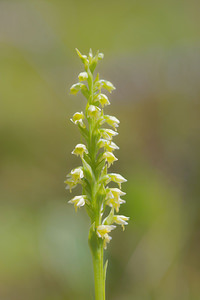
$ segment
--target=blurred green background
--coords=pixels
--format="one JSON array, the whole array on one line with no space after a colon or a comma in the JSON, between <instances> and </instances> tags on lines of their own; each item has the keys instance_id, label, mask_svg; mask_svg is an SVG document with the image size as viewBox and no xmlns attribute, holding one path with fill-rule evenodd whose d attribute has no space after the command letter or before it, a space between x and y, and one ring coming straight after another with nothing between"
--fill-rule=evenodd
<instances>
[{"instance_id":1,"label":"blurred green background","mask_svg":"<svg viewBox=\"0 0 200 300\"><path fill-rule=\"evenodd\" d=\"M119 228L112 233L113 239L106 254L109 259L107 279L107 300L200 300L200 294L200 139L200 20L199 16L200 4L198 0L107 1L43 0L5 0L0 2L0 141L0 300L7 300L86 300L93 299L93 271L87 240L89 221L83 208L77 214L67 202L71 196L65 189L64 180L67 173L79 163L79 159L71 155L73 148L80 140L79 131L69 120L72 114L85 108L85 99L81 96L69 96L69 87L77 81L77 75L83 69L74 47L87 54L90 48L103 52L105 57L98 67L101 77L110 80L118 88L110 97L112 105L105 110L120 119L119 135L114 140L121 148L116 154L119 160L112 168L113 172L120 172L129 181L122 187L127 193L125 198L128 203L121 207L121 213L131 217L129 225L124 233Z\"/></svg>"}]
</instances>

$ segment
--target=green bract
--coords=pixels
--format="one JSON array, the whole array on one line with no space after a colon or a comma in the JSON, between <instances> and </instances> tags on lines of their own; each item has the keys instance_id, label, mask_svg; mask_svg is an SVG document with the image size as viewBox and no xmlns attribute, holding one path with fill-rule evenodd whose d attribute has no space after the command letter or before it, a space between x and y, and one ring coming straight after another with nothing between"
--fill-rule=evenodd
<instances>
[{"instance_id":1,"label":"green bract","mask_svg":"<svg viewBox=\"0 0 200 300\"><path fill-rule=\"evenodd\" d=\"M94 57L91 49L88 56L82 55L78 49L76 50L84 66L84 71L78 74L79 82L72 85L70 90L71 94L77 94L80 90L86 98L87 102L85 112L77 112L72 116L71 120L79 129L84 143L77 144L72 153L81 158L82 166L74 169L68 174L65 182L67 186L66 188L71 190L79 184L82 186L82 195L74 197L68 202L74 204L75 209L85 206L87 212L91 220L91 225L89 233L89 243L93 257L95 280L95 290L96 300L105 300L105 279L107 263L103 265L103 249L107 249L107 244L111 239L110 232L116 228L114 224L122 226L127 225L128 217L121 215L115 215L119 210L121 204L126 201L119 197L126 195L121 190L121 184L127 180L119 174L113 173L107 173L107 170L117 159L113 152L119 148L112 140L117 134L117 128L120 122L116 117L104 114L103 108L110 104L108 97L102 93L102 89L106 90L110 93L116 88L110 81L99 79L99 73L94 78L94 71L99 60L103 58L103 54L98 52ZM115 187L109 188L108 185L111 181L117 184L119 188ZM108 128L104 128L106 124L114 129Z\"/></svg>"}]
</instances>

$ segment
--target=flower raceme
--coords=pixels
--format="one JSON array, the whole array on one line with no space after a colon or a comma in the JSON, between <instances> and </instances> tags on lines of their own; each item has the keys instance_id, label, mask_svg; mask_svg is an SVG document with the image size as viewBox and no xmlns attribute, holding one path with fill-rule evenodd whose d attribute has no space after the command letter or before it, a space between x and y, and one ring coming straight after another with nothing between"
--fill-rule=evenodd
<instances>
[{"instance_id":1,"label":"flower raceme","mask_svg":"<svg viewBox=\"0 0 200 300\"><path fill-rule=\"evenodd\" d=\"M99 74L94 75L94 71L99 60L103 59L104 55L98 52L94 57L91 49L88 56L82 54L76 49L79 56L84 66L84 70L77 76L79 81L71 86L70 93L75 96L80 91L86 99L85 111L75 112L70 121L77 126L82 136L81 143L77 143L72 153L81 159L82 165L73 169L67 176L65 183L70 191L80 184L82 188L82 195L75 196L68 202L74 205L75 211L84 206L91 220L91 226L89 232L89 243L93 259L95 282L95 292L96 300L105 300L105 280L107 263L103 264L103 249L106 249L111 239L110 233L118 225L122 226L123 230L128 223L129 217L118 214L120 207L126 201L120 198L126 194L121 190L121 184L127 181L124 177L116 173L108 173L108 170L113 163L118 160L114 153L120 148L113 142L113 138L118 135L117 129L120 122L115 116L104 114L104 108L110 104L106 91L110 93L115 89L114 85L109 81L99 78ZM119 186L117 187L108 187L111 182Z\"/></svg>"},{"instance_id":2,"label":"flower raceme","mask_svg":"<svg viewBox=\"0 0 200 300\"><path fill-rule=\"evenodd\" d=\"M95 283L95 294L96 300L105 300L105 282L107 262L103 264L103 253L111 239L110 232L115 229L117 224L122 226L123 230L128 223L129 217L118 214L120 207L126 201L120 198L126 194L121 190L121 184L127 181L124 177L116 173L108 173L108 170L113 163L118 160L115 154L119 147L113 142L113 138L118 135L117 129L120 122L115 116L104 114L104 108L110 104L106 91L110 93L115 89L114 85L109 81L99 78L99 74L94 75L95 69L99 60L103 59L104 55L98 52L94 57L91 49L88 56L82 54L76 49L79 56L84 66L84 70L78 75L79 82L72 85L69 92L75 96L80 91L86 99L85 111L75 112L70 121L77 126L81 134L81 143L77 144L72 152L75 155L81 160L82 165L73 169L67 176L65 183L70 191L80 184L82 188L82 195L75 196L68 202L74 205L75 211L84 206L91 220L91 226L89 232L89 243L93 259ZM109 187L110 182L115 185L119 187Z\"/></svg>"},{"instance_id":3,"label":"flower raceme","mask_svg":"<svg viewBox=\"0 0 200 300\"><path fill-rule=\"evenodd\" d=\"M109 225L104 225L102 221L106 219L105 213L109 210L105 207L109 207L111 211L119 212L120 205L126 202L119 197L126 195L121 190L121 184L127 180L119 174L113 173L107 173L107 170L117 159L113 152L119 148L112 140L118 133L116 132L120 122L115 116L105 115L103 110L105 106L110 105L109 97L102 92L102 89L110 93L115 89L114 85L109 81L100 79L98 73L94 79L94 71L98 61L103 58L103 54L98 52L94 57L91 50L88 56L81 54L77 49L77 53L84 65L84 71L78 75L79 82L72 85L70 90L71 94L76 94L80 91L86 98L86 105L85 112L76 112L70 120L79 128L81 134L85 141L85 144L79 143L75 147L71 154L79 156L82 161L83 166L73 169L67 176L65 183L70 191L79 184L82 186L83 196L76 196L68 202L74 204L76 210L85 205L87 211L90 217L93 230L96 235L99 239L103 240L104 249L111 238L108 234L117 226L111 225L114 223L123 227L128 224L128 217L113 215L109 222ZM112 181L120 186L118 188L109 188L107 185ZM112 128L102 128L106 124Z\"/></svg>"}]
</instances>

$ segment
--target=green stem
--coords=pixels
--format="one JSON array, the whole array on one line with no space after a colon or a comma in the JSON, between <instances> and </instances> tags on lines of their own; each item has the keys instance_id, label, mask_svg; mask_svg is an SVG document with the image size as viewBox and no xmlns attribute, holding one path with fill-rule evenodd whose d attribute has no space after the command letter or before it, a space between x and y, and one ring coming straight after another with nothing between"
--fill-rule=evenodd
<instances>
[{"instance_id":1,"label":"green stem","mask_svg":"<svg viewBox=\"0 0 200 300\"><path fill-rule=\"evenodd\" d=\"M94 273L95 289L95 300L105 300L105 285L103 257L103 240L99 239L96 235L96 233L95 232L94 244L90 240L90 244L92 252L93 262ZM88 150L90 155L93 171L95 174L96 147L96 143L95 145L93 133L94 127L95 124L93 120L88 119L89 127L89 148ZM92 186L92 196L96 212L95 221L95 226L97 227L100 223L100 218L101 214L100 210L99 205L97 202L96 196L94 195L96 191L96 186L97 184L95 180ZM94 97L93 84L93 76L89 68L88 70L88 76L89 74L88 81L89 91L90 95L89 102L90 105L93 104Z\"/></svg>"},{"instance_id":2,"label":"green stem","mask_svg":"<svg viewBox=\"0 0 200 300\"><path fill-rule=\"evenodd\" d=\"M105 300L105 284L104 280L103 263L103 243L100 243L99 247L95 249L95 250L93 253L93 265L94 271L95 289L95 300Z\"/></svg>"}]
</instances>

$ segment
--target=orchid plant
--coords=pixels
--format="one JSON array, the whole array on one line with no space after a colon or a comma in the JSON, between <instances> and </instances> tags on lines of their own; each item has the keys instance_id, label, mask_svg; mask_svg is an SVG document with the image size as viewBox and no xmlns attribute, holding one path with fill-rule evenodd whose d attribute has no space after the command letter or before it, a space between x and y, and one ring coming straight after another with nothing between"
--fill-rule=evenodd
<instances>
[{"instance_id":1,"label":"orchid plant","mask_svg":"<svg viewBox=\"0 0 200 300\"><path fill-rule=\"evenodd\" d=\"M120 122L116 117L104 114L104 107L111 104L108 98L101 90L105 90L111 93L115 88L111 82L106 80L100 79L98 74L94 77L94 72L98 62L103 59L104 55L98 52L94 57L91 49L88 56L81 54L77 48L77 53L81 60L84 66L84 71L78 75L79 82L72 85L70 92L75 95L80 91L85 96L87 103L84 112L76 112L70 120L78 127L86 144L81 143L77 144L72 152L76 156L80 157L82 164L71 171L67 176L65 183L67 184L66 189L73 190L79 183L82 187L82 195L75 196L68 202L74 205L76 211L79 208L84 206L91 220L91 226L89 232L89 244L92 254L94 270L95 290L95 300L105 300L105 282L107 265L108 261L104 262L104 251L111 239L110 232L116 228L114 224L122 226L123 230L128 223L129 217L118 214L120 205L126 201L119 197L126 195L121 189L121 184L127 181L124 177L116 173L108 173L108 169L117 159L113 152L120 148L111 140L118 134L117 129ZM108 187L109 182L115 182L119 187ZM106 128L106 124L111 127Z\"/></svg>"}]
</instances>

